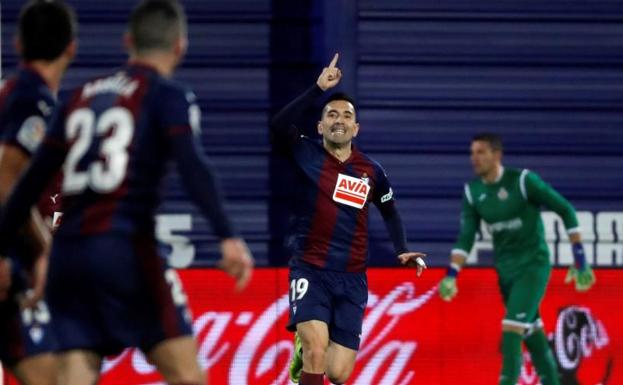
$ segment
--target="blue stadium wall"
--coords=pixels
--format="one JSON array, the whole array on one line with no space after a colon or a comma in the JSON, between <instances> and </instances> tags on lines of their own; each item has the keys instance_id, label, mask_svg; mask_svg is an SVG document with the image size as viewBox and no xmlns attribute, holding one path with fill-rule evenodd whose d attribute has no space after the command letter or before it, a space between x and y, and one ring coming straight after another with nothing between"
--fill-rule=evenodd
<instances>
[{"instance_id":1,"label":"blue stadium wall","mask_svg":"<svg viewBox=\"0 0 623 385\"><path fill-rule=\"evenodd\" d=\"M535 170L584 212L587 245L603 265L623 265L623 156L623 2L596 0L505 1L497 2L473 0L307 1L247 0L211 1L183 1L189 17L190 50L175 78L190 85L198 95L203 113L203 145L219 172L234 222L248 241L260 265L284 265L288 256L280 247L293 197L288 193L292 178L289 163L271 153L267 125L271 114L313 82L334 51L339 51L345 76L340 88L355 95L362 131L357 145L383 164L393 184L412 247L429 253L432 264L444 264L458 228L458 216L463 183L471 177L468 153L470 136L482 130L502 134L506 147L505 165ZM80 21L79 54L62 87L69 88L126 60L120 39L132 1L73 0ZM159 234L178 266L209 266L215 263L217 245L205 220L194 210L173 173L168 181ZM11 44L21 0L2 0L2 64L5 77L17 63ZM371 229L371 263L377 266L395 264L382 222L372 208ZM319 108L302 117L302 124L312 131L319 114ZM555 228L553 242L564 239Z\"/></svg>"}]
</instances>

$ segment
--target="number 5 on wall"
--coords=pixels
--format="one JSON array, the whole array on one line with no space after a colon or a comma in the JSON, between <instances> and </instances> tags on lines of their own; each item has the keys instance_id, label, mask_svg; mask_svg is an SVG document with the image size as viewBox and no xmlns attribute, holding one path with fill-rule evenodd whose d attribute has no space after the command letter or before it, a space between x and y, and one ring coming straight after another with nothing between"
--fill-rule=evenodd
<instances>
[{"instance_id":1,"label":"number 5 on wall","mask_svg":"<svg viewBox=\"0 0 623 385\"><path fill-rule=\"evenodd\" d=\"M168 257L169 265L174 268L186 268L193 262L195 255L195 248L187 235L174 234L175 231L190 231L192 228L192 218L191 214L162 214L156 216L156 236L158 240L172 247L171 253Z\"/></svg>"}]
</instances>

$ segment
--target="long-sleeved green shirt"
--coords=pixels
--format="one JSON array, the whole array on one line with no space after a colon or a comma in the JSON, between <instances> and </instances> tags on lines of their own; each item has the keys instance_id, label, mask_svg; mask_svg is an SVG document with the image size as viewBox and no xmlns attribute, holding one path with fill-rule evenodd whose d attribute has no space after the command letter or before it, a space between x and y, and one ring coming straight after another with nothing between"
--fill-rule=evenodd
<instances>
[{"instance_id":1,"label":"long-sleeved green shirt","mask_svg":"<svg viewBox=\"0 0 623 385\"><path fill-rule=\"evenodd\" d=\"M545 239L543 223L540 214L540 207L544 206L558 214L562 219L569 234L579 231L575 210L569 202L536 174L528 170L505 169L497 182L486 183L478 177L465 185L461 218L461 229L452 253L467 256L471 250L480 221L484 221L492 236L495 256L493 261L500 275L512 275L525 267L536 263L549 264L549 252Z\"/></svg>"}]
</instances>

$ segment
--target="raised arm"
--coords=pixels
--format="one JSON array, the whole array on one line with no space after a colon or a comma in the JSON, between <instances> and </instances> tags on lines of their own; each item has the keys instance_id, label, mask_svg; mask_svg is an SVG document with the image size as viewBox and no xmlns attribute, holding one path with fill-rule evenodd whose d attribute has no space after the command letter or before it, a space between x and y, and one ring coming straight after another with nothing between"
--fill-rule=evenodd
<instances>
[{"instance_id":1,"label":"raised arm","mask_svg":"<svg viewBox=\"0 0 623 385\"><path fill-rule=\"evenodd\" d=\"M313 86L309 88L282 109L271 119L270 125L272 140L281 145L288 146L294 145L299 138L301 134L295 123L302 113L314 103L328 89L335 87L339 82L341 78L341 73L340 69L336 67L339 56L337 52L328 66L324 68L317 81Z\"/></svg>"}]
</instances>

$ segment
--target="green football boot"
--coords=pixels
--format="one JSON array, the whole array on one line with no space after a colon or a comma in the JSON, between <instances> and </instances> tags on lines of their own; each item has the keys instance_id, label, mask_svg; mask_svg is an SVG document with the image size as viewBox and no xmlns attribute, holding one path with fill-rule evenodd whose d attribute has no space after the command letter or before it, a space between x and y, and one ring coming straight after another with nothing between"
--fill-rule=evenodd
<instances>
[{"instance_id":1,"label":"green football boot","mask_svg":"<svg viewBox=\"0 0 623 385\"><path fill-rule=\"evenodd\" d=\"M290 365L289 370L289 374L290 380L294 383L299 383L301 373L303 368L302 345L300 339L297 333L295 333L294 348L294 353Z\"/></svg>"}]
</instances>

